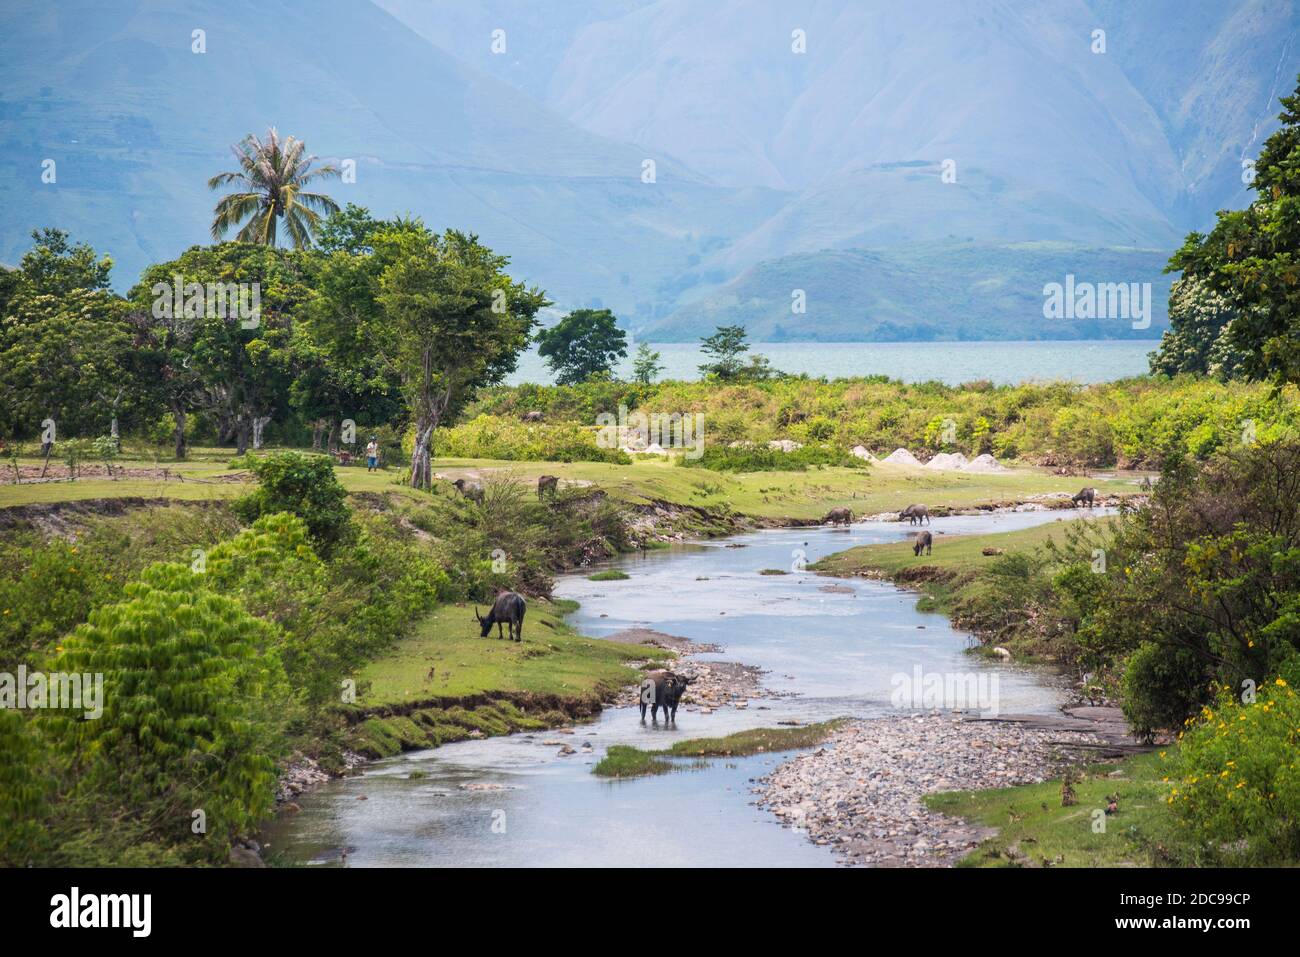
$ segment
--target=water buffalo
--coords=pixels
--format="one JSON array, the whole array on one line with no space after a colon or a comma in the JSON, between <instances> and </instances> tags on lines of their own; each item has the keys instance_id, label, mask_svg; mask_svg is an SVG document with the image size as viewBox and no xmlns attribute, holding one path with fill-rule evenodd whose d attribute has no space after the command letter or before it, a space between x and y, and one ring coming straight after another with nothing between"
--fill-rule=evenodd
<instances>
[{"instance_id":1,"label":"water buffalo","mask_svg":"<svg viewBox=\"0 0 1300 957\"><path fill-rule=\"evenodd\" d=\"M466 498L472 500L481 504L484 499L484 489L480 484L468 481L464 479L458 479L451 484Z\"/></svg>"},{"instance_id":2,"label":"water buffalo","mask_svg":"<svg viewBox=\"0 0 1300 957\"><path fill-rule=\"evenodd\" d=\"M837 507L830 510L823 520L823 524L840 525L849 525L852 521L852 513L850 509L846 507Z\"/></svg>"},{"instance_id":3,"label":"water buffalo","mask_svg":"<svg viewBox=\"0 0 1300 957\"><path fill-rule=\"evenodd\" d=\"M649 673L640 685L640 708L642 721L649 706L651 712L652 721L657 721L657 710L662 707L665 714L665 722L675 722L675 716L680 701L691 679L668 671L657 671Z\"/></svg>"},{"instance_id":4,"label":"water buffalo","mask_svg":"<svg viewBox=\"0 0 1300 957\"><path fill-rule=\"evenodd\" d=\"M558 490L559 477L551 475L543 475L538 477L538 484L537 488L539 501L548 491L553 497Z\"/></svg>"},{"instance_id":5,"label":"water buffalo","mask_svg":"<svg viewBox=\"0 0 1300 957\"><path fill-rule=\"evenodd\" d=\"M933 538L931 532L927 530L922 530L916 534L914 548L914 556L919 556L924 548L927 555L931 554Z\"/></svg>"},{"instance_id":6,"label":"water buffalo","mask_svg":"<svg viewBox=\"0 0 1300 957\"><path fill-rule=\"evenodd\" d=\"M542 412L535 410L527 412L521 417L523 422L539 422L543 421L543 416Z\"/></svg>"},{"instance_id":7,"label":"water buffalo","mask_svg":"<svg viewBox=\"0 0 1300 957\"><path fill-rule=\"evenodd\" d=\"M519 643L522 639L522 627L526 606L524 598L517 593L510 591L500 593L486 616L479 615L476 605L474 609L476 617L481 627L481 637L487 637L493 624L497 624L499 641L503 637L501 625L506 624L509 628L510 638Z\"/></svg>"},{"instance_id":8,"label":"water buffalo","mask_svg":"<svg viewBox=\"0 0 1300 957\"><path fill-rule=\"evenodd\" d=\"M909 524L922 524L923 519L927 525L930 521L928 510L926 506L922 504L914 504L909 506L900 513L899 520L909 519Z\"/></svg>"},{"instance_id":9,"label":"water buffalo","mask_svg":"<svg viewBox=\"0 0 1300 957\"><path fill-rule=\"evenodd\" d=\"M1096 491L1095 487L1085 487L1071 498L1072 505L1077 508L1081 503L1085 503L1088 508L1092 508L1095 502L1096 496Z\"/></svg>"}]
</instances>

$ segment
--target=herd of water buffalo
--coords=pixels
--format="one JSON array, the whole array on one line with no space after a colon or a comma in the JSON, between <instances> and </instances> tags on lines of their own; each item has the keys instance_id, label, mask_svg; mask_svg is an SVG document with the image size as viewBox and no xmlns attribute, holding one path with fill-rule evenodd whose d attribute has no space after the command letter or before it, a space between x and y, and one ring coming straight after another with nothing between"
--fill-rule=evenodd
<instances>
[{"instance_id":1,"label":"herd of water buffalo","mask_svg":"<svg viewBox=\"0 0 1300 957\"><path fill-rule=\"evenodd\" d=\"M678 705L690 682L689 678L664 670L649 672L640 687L640 710L643 721L649 708L652 720L657 722L659 708L663 709L665 722L674 722ZM497 626L499 639L503 639L507 628L510 640L521 642L526 606L525 597L513 591L502 591L497 597L486 615L481 615L475 605L475 616L481 628L481 637L488 637L493 624ZM914 525L932 524L927 506L918 503L910 505L900 512L898 520ZM453 484L467 499L482 503L484 495L483 486L459 478ZM845 507L837 507L830 510L823 520L823 524L849 526L853 519L852 511ZM932 553L933 537L929 529L922 529L914 535L914 556ZM1073 507L1093 507L1096 501L1096 488L1086 487L1070 498ZM559 478L543 474L538 481L538 496L554 495L558 488Z\"/></svg>"},{"instance_id":2,"label":"herd of water buffalo","mask_svg":"<svg viewBox=\"0 0 1300 957\"><path fill-rule=\"evenodd\" d=\"M899 513L898 521L907 521L910 525L932 525L928 508L923 504L917 503L908 506ZM849 526L853 520L852 510L845 507L837 507L830 510L822 520L823 524ZM1070 499L1072 507L1083 507L1091 508L1096 504L1097 492L1096 487L1084 487ZM922 529L914 537L914 555L919 556L923 551L928 555L932 553L933 537L930 531Z\"/></svg>"}]
</instances>

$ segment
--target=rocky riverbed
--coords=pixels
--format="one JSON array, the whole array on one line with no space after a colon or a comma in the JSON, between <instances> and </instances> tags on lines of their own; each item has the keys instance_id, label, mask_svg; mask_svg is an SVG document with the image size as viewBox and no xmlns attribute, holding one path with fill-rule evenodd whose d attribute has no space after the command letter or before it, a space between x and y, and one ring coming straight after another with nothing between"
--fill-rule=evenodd
<instances>
[{"instance_id":1,"label":"rocky riverbed","mask_svg":"<svg viewBox=\"0 0 1300 957\"><path fill-rule=\"evenodd\" d=\"M928 712L857 721L837 731L822 748L795 757L755 783L760 805L770 809L786 826L805 830L813 842L832 847L843 863L861 866L950 866L993 832L929 810L921 801L924 793L981 789L1042 782L1083 757L1069 745L1098 745L1103 739L1089 732L1032 727L1023 724L967 720L951 713Z\"/></svg>"},{"instance_id":2,"label":"rocky riverbed","mask_svg":"<svg viewBox=\"0 0 1300 957\"><path fill-rule=\"evenodd\" d=\"M688 639L645 628L629 628L607 636L605 640L627 643L652 645L677 652L680 657L669 666L673 672L691 679L681 706L684 711L709 714L726 707L743 710L749 707L751 701L782 697L780 693L764 687L762 683L763 670L754 666L733 662L700 660L689 656L721 651L718 645L694 642ZM631 685L621 690L616 701L617 706L626 707L639 705L640 685Z\"/></svg>"}]
</instances>

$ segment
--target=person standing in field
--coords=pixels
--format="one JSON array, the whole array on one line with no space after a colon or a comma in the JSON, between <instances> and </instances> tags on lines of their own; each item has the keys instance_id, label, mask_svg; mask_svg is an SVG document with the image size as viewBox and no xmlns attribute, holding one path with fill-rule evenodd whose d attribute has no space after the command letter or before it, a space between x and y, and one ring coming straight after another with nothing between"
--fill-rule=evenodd
<instances>
[{"instance_id":1,"label":"person standing in field","mask_svg":"<svg viewBox=\"0 0 1300 957\"><path fill-rule=\"evenodd\" d=\"M366 451L368 471L372 472L376 470L378 466L379 447L375 436L372 436L366 447Z\"/></svg>"}]
</instances>

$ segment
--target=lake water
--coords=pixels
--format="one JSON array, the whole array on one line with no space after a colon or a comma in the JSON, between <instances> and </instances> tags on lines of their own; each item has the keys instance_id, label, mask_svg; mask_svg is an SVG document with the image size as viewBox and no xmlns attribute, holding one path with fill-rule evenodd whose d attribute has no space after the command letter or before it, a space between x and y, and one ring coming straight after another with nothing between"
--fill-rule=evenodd
<instances>
[{"instance_id":1,"label":"lake water","mask_svg":"<svg viewBox=\"0 0 1300 957\"><path fill-rule=\"evenodd\" d=\"M966 656L971 640L940 615L917 612L915 595L879 581L833 579L797 572L783 576L759 575L763 568L788 568L858 544L896 540L910 533L903 524L866 522L844 529L810 528L773 530L620 558L615 564L631 575L626 581L590 582L585 573L560 579L555 594L582 602L571 623L593 637L638 625L724 646L722 653L700 657L754 664L768 670L764 685L797 696L754 700L747 710L679 711L676 726L641 721L637 708L610 708L565 739L576 748L589 741L594 750L560 757L551 731L467 741L374 762L360 776L332 781L300 798L301 812L276 820L262 838L284 861L328 866L831 866L833 857L753 804L751 779L766 773L785 758L775 754L709 761L703 769L614 782L592 776L591 766L611 743L658 749L680 739L723 735L784 720L811 721L846 715L875 716L891 711L892 676L903 673L996 675L997 707L1002 713L1051 713L1065 700L1064 682L1049 672ZM933 521L937 550L946 534L1009 530L1058 519L1052 511L940 518Z\"/></svg>"},{"instance_id":2,"label":"lake water","mask_svg":"<svg viewBox=\"0 0 1300 957\"><path fill-rule=\"evenodd\" d=\"M1071 380L1083 383L1105 382L1148 373L1147 355L1159 344L1154 340L1116 341L940 342L912 343L757 343L750 351L767 356L775 368L788 373L833 378L881 374L907 382L939 380L952 385L983 379L1002 385L1034 380ZM651 344L660 353L666 379L698 379L703 356L697 343ZM534 349L521 356L517 372L506 380L509 384L553 382L553 376ZM630 378L633 364L628 358L614 370L620 378Z\"/></svg>"}]
</instances>

